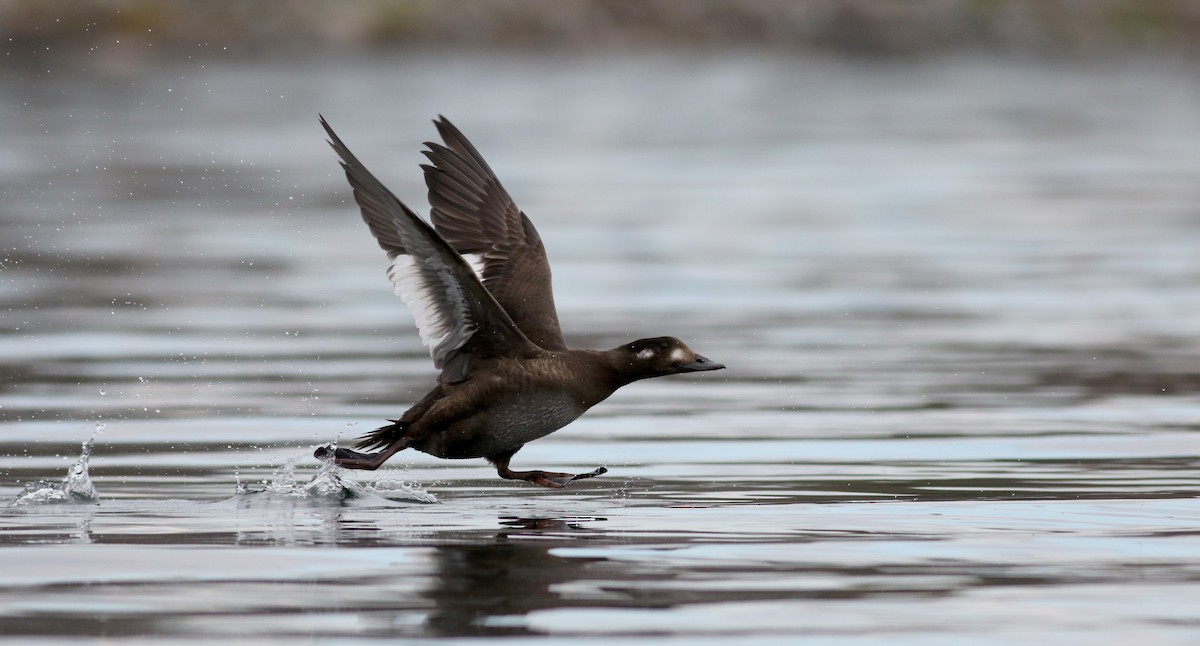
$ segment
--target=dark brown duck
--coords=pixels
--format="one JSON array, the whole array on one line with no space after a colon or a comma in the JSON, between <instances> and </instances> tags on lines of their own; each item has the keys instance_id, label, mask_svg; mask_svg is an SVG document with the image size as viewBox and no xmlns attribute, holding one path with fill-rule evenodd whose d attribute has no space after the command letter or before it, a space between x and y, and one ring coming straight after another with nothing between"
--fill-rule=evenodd
<instances>
[{"instance_id":1,"label":"dark brown duck","mask_svg":"<svg viewBox=\"0 0 1200 646\"><path fill-rule=\"evenodd\" d=\"M429 191L432 227L401 202L360 163L322 117L321 121L344 169L365 222L391 261L388 274L395 291L412 310L421 338L440 373L436 387L398 419L364 436L354 447L371 453L322 446L314 454L345 468L374 470L399 451L410 447L441 458L485 458L495 465L500 477L554 488L607 472L603 467L578 475L540 471L512 471L508 465L524 444L560 429L624 385L646 378L724 368L671 337L644 338L607 351L569 349L563 340L553 300L550 268L542 243L532 223L517 206L472 144L444 116L434 122L445 144L426 143L429 164L422 166Z\"/></svg>"}]
</instances>

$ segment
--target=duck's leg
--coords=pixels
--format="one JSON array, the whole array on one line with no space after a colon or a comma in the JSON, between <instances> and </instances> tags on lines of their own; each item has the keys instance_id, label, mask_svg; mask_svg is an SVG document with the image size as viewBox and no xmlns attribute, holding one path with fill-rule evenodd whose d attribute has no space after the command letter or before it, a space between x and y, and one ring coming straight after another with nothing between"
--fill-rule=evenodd
<instances>
[{"instance_id":1,"label":"duck's leg","mask_svg":"<svg viewBox=\"0 0 1200 646\"><path fill-rule=\"evenodd\" d=\"M514 471L509 468L510 461L519 449L486 458L495 465L499 476L504 479L523 480L535 485L551 488L561 488L573 481L598 476L607 472L606 468L600 467L590 472L581 474L574 474L540 471L542 470L520 471Z\"/></svg>"},{"instance_id":2,"label":"duck's leg","mask_svg":"<svg viewBox=\"0 0 1200 646\"><path fill-rule=\"evenodd\" d=\"M408 446L408 439L402 437L394 441L378 452L371 454L359 452L343 448L338 448L334 450L329 446L319 447L314 453L315 458L325 461L332 460L334 464L343 468L365 470L376 470L393 455Z\"/></svg>"}]
</instances>

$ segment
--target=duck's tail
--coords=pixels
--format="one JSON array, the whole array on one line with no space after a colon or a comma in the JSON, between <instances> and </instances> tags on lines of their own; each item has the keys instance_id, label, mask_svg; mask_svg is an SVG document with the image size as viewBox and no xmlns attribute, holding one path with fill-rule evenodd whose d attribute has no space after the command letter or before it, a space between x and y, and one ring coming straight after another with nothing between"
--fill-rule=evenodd
<instances>
[{"instance_id":1,"label":"duck's tail","mask_svg":"<svg viewBox=\"0 0 1200 646\"><path fill-rule=\"evenodd\" d=\"M391 424L379 427L373 431L362 436L353 448L369 451L385 448L402 437L410 423L399 420L389 420Z\"/></svg>"}]
</instances>

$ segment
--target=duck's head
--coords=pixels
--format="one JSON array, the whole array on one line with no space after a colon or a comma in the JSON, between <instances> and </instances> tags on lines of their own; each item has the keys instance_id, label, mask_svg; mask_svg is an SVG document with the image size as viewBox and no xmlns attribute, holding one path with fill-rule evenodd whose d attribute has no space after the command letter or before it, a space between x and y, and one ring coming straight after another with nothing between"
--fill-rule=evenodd
<instances>
[{"instance_id":1,"label":"duck's head","mask_svg":"<svg viewBox=\"0 0 1200 646\"><path fill-rule=\"evenodd\" d=\"M618 357L619 369L637 379L674 374L724 369L724 365L713 361L695 352L677 338L667 336L637 340L620 347L614 351Z\"/></svg>"}]
</instances>

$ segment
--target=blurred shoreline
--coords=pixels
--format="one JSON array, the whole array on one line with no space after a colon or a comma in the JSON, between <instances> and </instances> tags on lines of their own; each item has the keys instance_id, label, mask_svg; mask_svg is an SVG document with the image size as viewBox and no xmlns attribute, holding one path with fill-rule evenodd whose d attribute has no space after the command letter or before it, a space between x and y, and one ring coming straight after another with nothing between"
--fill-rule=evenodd
<instances>
[{"instance_id":1,"label":"blurred shoreline","mask_svg":"<svg viewBox=\"0 0 1200 646\"><path fill-rule=\"evenodd\" d=\"M355 53L394 48L527 51L583 54L619 50L694 50L756 49L883 58L974 52L1041 57L1109 57L1133 53L1190 56L1200 51L1200 0L921 0L910 2L882 2L862 0L760 0L755 2L648 0L419 0L346 2L337 0L257 2L245 0L78 0L68 3L47 3L40 0L0 0L0 49L10 65L42 60L46 57L108 61L145 58L270 57L325 53Z\"/></svg>"}]
</instances>

